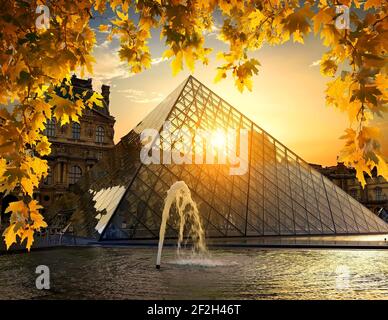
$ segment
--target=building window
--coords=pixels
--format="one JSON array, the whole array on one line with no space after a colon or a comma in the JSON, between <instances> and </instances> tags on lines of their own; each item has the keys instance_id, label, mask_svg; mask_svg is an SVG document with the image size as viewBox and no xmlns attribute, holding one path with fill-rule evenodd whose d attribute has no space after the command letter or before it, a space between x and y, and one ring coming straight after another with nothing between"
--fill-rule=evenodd
<instances>
[{"instance_id":1,"label":"building window","mask_svg":"<svg viewBox=\"0 0 388 320\"><path fill-rule=\"evenodd\" d=\"M102 153L101 151L97 153L97 160L98 160L102 159L103 155L103 151Z\"/></svg>"},{"instance_id":2,"label":"building window","mask_svg":"<svg viewBox=\"0 0 388 320\"><path fill-rule=\"evenodd\" d=\"M75 139L79 140L80 138L81 128L79 123L75 122L73 122L72 125L72 138Z\"/></svg>"},{"instance_id":3,"label":"building window","mask_svg":"<svg viewBox=\"0 0 388 320\"><path fill-rule=\"evenodd\" d=\"M77 182L80 178L82 175L82 171L80 167L78 166L71 166L69 172L69 184L73 184Z\"/></svg>"},{"instance_id":4,"label":"building window","mask_svg":"<svg viewBox=\"0 0 388 320\"><path fill-rule=\"evenodd\" d=\"M53 181L51 180L53 180L52 177L52 172L50 166L48 169L48 174L44 180L44 184L47 185L51 185Z\"/></svg>"},{"instance_id":5,"label":"building window","mask_svg":"<svg viewBox=\"0 0 388 320\"><path fill-rule=\"evenodd\" d=\"M378 202L379 201L383 200L383 196L382 189L381 187L377 187L374 189L375 193L375 198Z\"/></svg>"},{"instance_id":6,"label":"building window","mask_svg":"<svg viewBox=\"0 0 388 320\"><path fill-rule=\"evenodd\" d=\"M45 133L47 137L55 137L56 135L56 122L55 118L51 118L53 119L48 119L45 126Z\"/></svg>"},{"instance_id":7,"label":"building window","mask_svg":"<svg viewBox=\"0 0 388 320\"><path fill-rule=\"evenodd\" d=\"M104 138L105 132L103 127L102 126L98 126L96 129L96 142L98 143L102 143L104 142Z\"/></svg>"}]
</instances>

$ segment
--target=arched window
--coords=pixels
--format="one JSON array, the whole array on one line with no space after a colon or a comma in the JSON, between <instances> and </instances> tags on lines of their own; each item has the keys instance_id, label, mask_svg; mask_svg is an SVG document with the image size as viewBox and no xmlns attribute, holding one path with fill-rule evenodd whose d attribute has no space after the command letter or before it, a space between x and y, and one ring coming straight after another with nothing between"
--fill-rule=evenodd
<instances>
[{"instance_id":1,"label":"arched window","mask_svg":"<svg viewBox=\"0 0 388 320\"><path fill-rule=\"evenodd\" d=\"M382 189L381 187L377 187L374 189L375 193L375 199L378 201L383 200L383 196Z\"/></svg>"},{"instance_id":2,"label":"arched window","mask_svg":"<svg viewBox=\"0 0 388 320\"><path fill-rule=\"evenodd\" d=\"M73 184L77 182L80 178L82 175L82 171L80 167L75 165L76 166L71 166L69 172L69 184Z\"/></svg>"},{"instance_id":3,"label":"arched window","mask_svg":"<svg viewBox=\"0 0 388 320\"><path fill-rule=\"evenodd\" d=\"M98 143L102 143L104 142L104 138L105 132L103 127L102 126L98 126L96 129L96 142Z\"/></svg>"},{"instance_id":4,"label":"arched window","mask_svg":"<svg viewBox=\"0 0 388 320\"><path fill-rule=\"evenodd\" d=\"M51 118L53 119L48 119L45 125L45 133L47 137L55 137L56 135L56 122L55 118Z\"/></svg>"},{"instance_id":5,"label":"arched window","mask_svg":"<svg viewBox=\"0 0 388 320\"><path fill-rule=\"evenodd\" d=\"M51 185L53 182L52 172L50 166L48 169L48 174L44 180L44 184L47 185Z\"/></svg>"},{"instance_id":6,"label":"arched window","mask_svg":"<svg viewBox=\"0 0 388 320\"><path fill-rule=\"evenodd\" d=\"M73 122L72 125L72 138L74 139L78 139L76 140L80 139L81 128L79 123L75 122Z\"/></svg>"}]
</instances>

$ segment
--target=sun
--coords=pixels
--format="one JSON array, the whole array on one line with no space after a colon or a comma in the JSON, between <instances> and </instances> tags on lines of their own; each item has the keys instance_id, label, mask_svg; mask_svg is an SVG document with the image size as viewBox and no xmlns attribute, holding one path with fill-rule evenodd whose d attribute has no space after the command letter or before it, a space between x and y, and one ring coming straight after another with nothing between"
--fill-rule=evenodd
<instances>
[{"instance_id":1,"label":"sun","mask_svg":"<svg viewBox=\"0 0 388 320\"><path fill-rule=\"evenodd\" d=\"M214 148L221 148L225 147L226 143L226 133L221 130L216 130L212 133L211 138L211 143Z\"/></svg>"}]
</instances>

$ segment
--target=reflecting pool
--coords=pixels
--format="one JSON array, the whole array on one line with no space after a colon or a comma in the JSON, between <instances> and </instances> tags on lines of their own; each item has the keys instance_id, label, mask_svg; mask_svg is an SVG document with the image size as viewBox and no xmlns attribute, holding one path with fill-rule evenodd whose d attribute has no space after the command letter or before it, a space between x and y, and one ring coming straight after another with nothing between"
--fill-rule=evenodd
<instances>
[{"instance_id":1,"label":"reflecting pool","mask_svg":"<svg viewBox=\"0 0 388 320\"><path fill-rule=\"evenodd\" d=\"M236 248L232 249L211 249L211 258L199 261L192 259L177 259L174 248L164 248L163 253L163 262L160 270L155 269L157 247L147 248L129 247L117 248L96 247L92 248L67 248L33 252L26 254L0 255L0 299L13 299L17 298L32 299L388 299L388 250L317 250ZM35 286L35 270L38 265L46 265L50 268L51 290L37 290Z\"/></svg>"}]
</instances>

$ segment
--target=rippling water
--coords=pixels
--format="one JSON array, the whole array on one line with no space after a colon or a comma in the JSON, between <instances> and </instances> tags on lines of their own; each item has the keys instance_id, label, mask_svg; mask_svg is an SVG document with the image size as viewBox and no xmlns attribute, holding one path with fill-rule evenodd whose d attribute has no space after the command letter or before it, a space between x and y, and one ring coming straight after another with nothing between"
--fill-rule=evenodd
<instances>
[{"instance_id":1,"label":"rippling water","mask_svg":"<svg viewBox=\"0 0 388 320\"><path fill-rule=\"evenodd\" d=\"M212 257L201 263L188 259L178 259L173 249L164 249L161 270L155 270L156 248L130 248L72 248L33 252L29 254L0 255L0 298L5 299L25 298L42 299L202 299L388 299L388 251L368 250L306 250L284 249L236 249L228 250L212 249ZM51 273L51 289L40 291L35 288L35 268L41 264L49 266Z\"/></svg>"}]
</instances>

